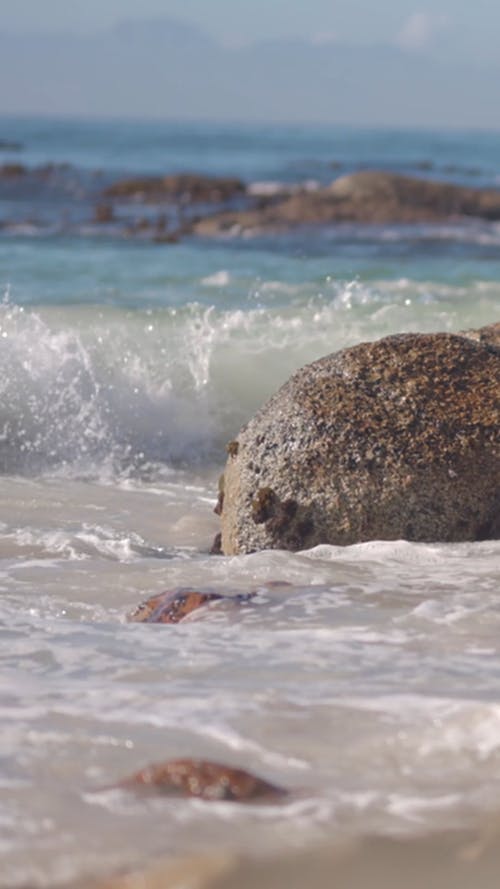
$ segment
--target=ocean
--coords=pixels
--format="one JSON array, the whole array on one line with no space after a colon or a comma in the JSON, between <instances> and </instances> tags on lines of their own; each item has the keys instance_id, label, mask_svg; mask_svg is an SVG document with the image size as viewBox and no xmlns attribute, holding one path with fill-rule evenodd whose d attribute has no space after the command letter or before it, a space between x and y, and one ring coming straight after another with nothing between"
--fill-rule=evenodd
<instances>
[{"instance_id":1,"label":"ocean","mask_svg":"<svg viewBox=\"0 0 500 889\"><path fill-rule=\"evenodd\" d=\"M299 366L349 345L401 331L459 331L500 320L500 223L473 220L435 225L340 225L273 236L209 239L190 237L166 244L95 221L93 213L103 187L121 177L193 171L241 178L267 191L300 183L323 184L354 170L381 169L482 187L500 185L500 133L117 121L110 122L4 117L0 119L0 163L46 169L43 181L0 179L0 463L2 494L0 521L0 887L52 887L168 858L217 852L286 861L290 853L316 857L318 849L369 836L396 839L478 827L498 816L500 783L500 541L454 544L375 541L344 548L324 545L299 553L270 551L232 558L209 555L219 518L213 513L228 440ZM189 755L242 767L291 790L289 798L269 806L163 798L143 799L122 791L96 792L148 764ZM174 626L127 623L127 614L152 594L179 587L258 595L240 608L221 601Z\"/></svg>"}]
</instances>

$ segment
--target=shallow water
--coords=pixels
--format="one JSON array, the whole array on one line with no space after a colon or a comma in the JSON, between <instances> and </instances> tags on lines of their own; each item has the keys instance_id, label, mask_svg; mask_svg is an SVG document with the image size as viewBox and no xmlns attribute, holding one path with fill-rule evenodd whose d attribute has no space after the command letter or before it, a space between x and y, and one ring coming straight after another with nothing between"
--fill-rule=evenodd
<instances>
[{"instance_id":1,"label":"shallow water","mask_svg":"<svg viewBox=\"0 0 500 889\"><path fill-rule=\"evenodd\" d=\"M173 855L243 852L251 859L339 843L369 834L408 836L478 824L497 812L500 781L500 541L449 545L377 541L346 548L323 546L304 553L267 552L232 558L207 555L219 523L213 512L227 441L293 370L327 352L401 330L461 330L498 320L500 304L499 230L497 225L473 222L433 227L339 228L284 238L159 246L81 228L49 232L44 221L27 229L0 233L0 456L3 507L0 517L0 822L1 886L48 886ZM437 166L479 164L483 181L495 182L498 136L402 134L389 140L384 134L317 132L234 131L186 130L68 123L52 128L11 119L8 134L25 142L26 163L69 160L79 171L102 167L104 179L120 170L180 169L186 144L191 146L192 167L279 181L311 177L342 149L346 166L380 165L410 171L431 152ZM96 792L151 762L192 755L245 767L292 790L289 798L279 804L243 806L192 800L139 799L123 791ZM178 586L259 594L244 606L218 602L176 626L128 624L125 616L145 597ZM171 138L164 162L155 139Z\"/></svg>"},{"instance_id":2,"label":"shallow water","mask_svg":"<svg viewBox=\"0 0 500 889\"><path fill-rule=\"evenodd\" d=\"M11 480L5 489L13 522L5 522L0 535L2 602L2 795L0 807L4 885L63 880L85 873L104 872L163 856L217 849L259 854L374 832L392 834L473 824L498 808L500 715L499 701L500 543L425 545L402 541L368 543L346 548L324 546L299 554L270 552L241 557L207 557L203 551L215 528L208 477L185 489L174 483L111 486L61 480ZM243 766L293 790L290 799L280 805L242 806L162 799L137 799L123 791L93 792L152 762L181 755L199 756ZM257 598L241 608L218 602L175 627L125 624L125 615L143 598L167 587L193 586L227 592L258 590ZM275 589L273 581L291 584Z\"/></svg>"}]
</instances>

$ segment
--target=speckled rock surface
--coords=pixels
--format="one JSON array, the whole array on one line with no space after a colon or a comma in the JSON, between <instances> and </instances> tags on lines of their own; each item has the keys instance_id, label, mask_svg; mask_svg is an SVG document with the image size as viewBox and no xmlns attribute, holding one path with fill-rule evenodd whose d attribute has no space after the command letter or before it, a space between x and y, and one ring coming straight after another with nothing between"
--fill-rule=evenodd
<instances>
[{"instance_id":1,"label":"speckled rock surface","mask_svg":"<svg viewBox=\"0 0 500 889\"><path fill-rule=\"evenodd\" d=\"M500 322L495 322L497 323L490 324L477 329L469 330L463 332L461 334L484 344L496 346L500 348Z\"/></svg>"},{"instance_id":2,"label":"speckled rock surface","mask_svg":"<svg viewBox=\"0 0 500 889\"><path fill-rule=\"evenodd\" d=\"M127 617L130 622L155 623L164 623L169 624L178 623L195 611L215 601L219 601L224 597L220 594L210 591L202 591L187 589L176 589L165 591L149 598L143 602Z\"/></svg>"},{"instance_id":3,"label":"speckled rock surface","mask_svg":"<svg viewBox=\"0 0 500 889\"><path fill-rule=\"evenodd\" d=\"M303 549L322 543L349 544L368 540L405 538L416 541L463 541L500 537L500 349L490 342L444 334L401 334L370 343L364 343L321 359L297 371L229 444L221 518L222 550L227 555L270 548Z\"/></svg>"},{"instance_id":4,"label":"speckled rock surface","mask_svg":"<svg viewBox=\"0 0 500 889\"><path fill-rule=\"evenodd\" d=\"M281 798L287 795L287 791L244 770L209 761L192 759L178 759L163 763L150 765L120 782L117 786L134 791L146 791L171 795L192 796L214 801L221 800L240 802L246 802L261 799Z\"/></svg>"}]
</instances>

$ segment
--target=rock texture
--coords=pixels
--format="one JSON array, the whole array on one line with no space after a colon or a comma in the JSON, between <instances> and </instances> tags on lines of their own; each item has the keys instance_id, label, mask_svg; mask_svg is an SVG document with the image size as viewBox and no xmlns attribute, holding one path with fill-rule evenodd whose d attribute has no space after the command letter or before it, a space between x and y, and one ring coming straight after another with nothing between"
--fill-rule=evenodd
<instances>
[{"instance_id":1,"label":"rock texture","mask_svg":"<svg viewBox=\"0 0 500 889\"><path fill-rule=\"evenodd\" d=\"M487 345L491 345L500 347L500 321L480 328L462 332L462 335Z\"/></svg>"},{"instance_id":2,"label":"rock texture","mask_svg":"<svg viewBox=\"0 0 500 889\"><path fill-rule=\"evenodd\" d=\"M208 761L189 759L179 759L164 763L151 765L120 782L118 786L126 789L198 797L208 800L220 800L244 802L262 798L271 799L285 796L287 791L251 774L246 771Z\"/></svg>"},{"instance_id":3,"label":"rock texture","mask_svg":"<svg viewBox=\"0 0 500 889\"><path fill-rule=\"evenodd\" d=\"M214 602L223 600L235 605L241 605L250 601L255 593L228 595L211 591L203 591L187 589L175 589L165 591L148 599L142 603L129 615L128 620L134 622L171 624L178 623L195 611Z\"/></svg>"},{"instance_id":4,"label":"rock texture","mask_svg":"<svg viewBox=\"0 0 500 889\"><path fill-rule=\"evenodd\" d=\"M301 549L322 543L349 544L368 540L405 538L416 541L463 541L500 537L500 350L478 331L478 341L455 334L403 334L349 348L303 367L277 392L228 447L221 518L222 549L225 554L245 553L266 548Z\"/></svg>"},{"instance_id":5,"label":"rock texture","mask_svg":"<svg viewBox=\"0 0 500 889\"><path fill-rule=\"evenodd\" d=\"M154 623L178 623L194 611L214 601L221 600L222 595L211 592L202 592L195 590L179 589L165 591L148 599L142 603L129 615L128 620L133 622Z\"/></svg>"},{"instance_id":6,"label":"rock texture","mask_svg":"<svg viewBox=\"0 0 500 889\"><path fill-rule=\"evenodd\" d=\"M337 178L329 187L314 191L302 190L284 199L261 201L258 207L237 211L223 211L203 218L193 224L192 231L198 235L211 236L228 233L237 234L248 232L264 233L286 231L301 225L320 225L347 222L374 224L438 222L452 218L474 217L492 220L500 220L500 191L495 189L477 189L429 180L413 178L385 172L365 171Z\"/></svg>"}]
</instances>

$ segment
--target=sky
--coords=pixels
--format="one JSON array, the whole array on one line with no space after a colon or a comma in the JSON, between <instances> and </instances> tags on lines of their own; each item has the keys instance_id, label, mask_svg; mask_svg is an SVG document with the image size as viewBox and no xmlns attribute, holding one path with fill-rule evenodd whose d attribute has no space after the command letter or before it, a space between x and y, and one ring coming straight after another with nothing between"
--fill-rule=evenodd
<instances>
[{"instance_id":1,"label":"sky","mask_svg":"<svg viewBox=\"0 0 500 889\"><path fill-rule=\"evenodd\" d=\"M55 0L0 0L0 113L161 117L177 119L262 120L287 120L394 125L500 127L500 107L498 103L500 6L491 0L203 0ZM194 27L213 41L203 39L175 22ZM144 27L133 28L133 21L142 22ZM125 21L126 28L113 29Z\"/></svg>"},{"instance_id":2,"label":"sky","mask_svg":"<svg viewBox=\"0 0 500 889\"><path fill-rule=\"evenodd\" d=\"M88 0L78 4L64 0L0 0L0 30L69 30L79 33L87 33L107 28L123 19L170 17L180 18L198 25L217 39L232 45L255 40L306 38L319 43L334 41L357 44L386 43L398 45L411 50L428 50L457 62L481 64L496 61L498 54L498 37L500 30L500 5L488 0L440 0L419 4L418 0L297 0Z\"/></svg>"}]
</instances>

